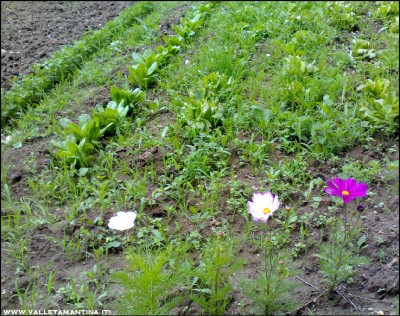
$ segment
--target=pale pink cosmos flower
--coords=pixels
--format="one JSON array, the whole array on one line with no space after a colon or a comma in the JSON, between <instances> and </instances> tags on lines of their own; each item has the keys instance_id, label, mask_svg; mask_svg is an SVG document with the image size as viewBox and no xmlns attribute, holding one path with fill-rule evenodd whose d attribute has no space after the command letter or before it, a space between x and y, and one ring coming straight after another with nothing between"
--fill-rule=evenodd
<instances>
[{"instance_id":1,"label":"pale pink cosmos flower","mask_svg":"<svg viewBox=\"0 0 400 316\"><path fill-rule=\"evenodd\" d=\"M280 202L277 195L274 195L269 191L265 193L254 193L251 201L247 202L248 207L248 211L255 221L261 220L266 224L267 221L280 206Z\"/></svg>"}]
</instances>

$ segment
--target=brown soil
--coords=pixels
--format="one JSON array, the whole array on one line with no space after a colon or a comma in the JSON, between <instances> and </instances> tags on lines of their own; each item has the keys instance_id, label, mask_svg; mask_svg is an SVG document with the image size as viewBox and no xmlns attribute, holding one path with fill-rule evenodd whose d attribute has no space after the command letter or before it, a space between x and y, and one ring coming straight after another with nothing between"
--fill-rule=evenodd
<instances>
[{"instance_id":1,"label":"brown soil","mask_svg":"<svg viewBox=\"0 0 400 316\"><path fill-rule=\"evenodd\" d=\"M54 52L59 50L61 46L70 44L89 31L94 31L101 28L110 20L117 16L124 8L134 5L135 1L1 1L1 87L7 89L15 76L30 73L29 69L32 64L41 62L51 57Z\"/></svg>"},{"instance_id":2,"label":"brown soil","mask_svg":"<svg viewBox=\"0 0 400 316\"><path fill-rule=\"evenodd\" d=\"M290 315L394 315L398 314L399 216L398 174L384 171L373 181L370 189L375 195L365 206L363 223L368 247L361 249L361 254L370 258L371 263L361 268L351 284L342 284L339 292L332 297L321 296L323 286L316 258L311 256L313 248L299 254L296 263L301 272L298 276L302 279L292 278L300 284L290 299L304 307L295 311ZM117 15L123 8L132 5L133 1L61 1L33 2L1 1L2 40L2 87L9 87L12 77L20 73L28 73L30 65L44 60L62 45L69 44L90 29L96 29ZM83 271L90 270L96 262L89 257L82 257L71 263L61 249L53 248L52 239L61 239L65 233L72 238L79 238L79 225L64 232L67 221L62 221L50 228L45 225L29 233L26 246L29 253L28 265L34 269L48 266L57 273L54 283L55 288L66 286L71 278L79 280ZM32 140L21 148L6 150L2 156L10 168L6 174L14 199L29 196L27 180L31 174L36 174L49 167L48 138ZM357 146L349 152L341 154L341 159L349 158L366 164L373 159L385 165L385 159L392 161L399 159L399 143L392 141L382 141L377 138L367 147ZM9 264L2 250L1 271L2 309L17 309L21 307L15 295L16 284L23 289L30 285L27 276L22 273L16 274L16 267ZM122 149L115 158L127 161L133 166L141 167L149 163L154 163L158 172L162 173L164 148L152 148L139 153ZM248 260L242 275L253 276L257 273L261 263L255 248L247 245L239 253ZM227 314L246 314L251 302L235 289ZM242 216L237 215L232 222L232 216L218 218L201 232L205 236L211 233L214 225L224 219L231 223L233 232L242 233L246 224ZM336 177L331 168L340 167L340 160L337 165L316 165L309 170L312 175L328 179ZM251 168L237 166L236 173L240 181L254 183L254 190L258 190L257 183L251 172ZM45 298L37 309L45 309L48 303L59 304L60 309L72 307L65 304L60 294L52 292L52 298ZM111 254L104 264L105 269L116 269L124 264L117 254ZM174 201L158 201L147 211L151 217L166 217L160 204ZM308 235L315 239L322 238L319 225L308 226ZM188 307L177 312L192 315L199 312L198 306L188 301ZM320 202L316 216L328 211L331 199L327 198ZM184 218L182 235L198 228ZM304 203L299 209L300 214L313 213L312 203ZM34 168L27 170L24 163L27 159L35 160ZM291 246L299 241L299 232L294 228ZM61 208L55 207L54 212L59 216L63 214ZM105 221L114 213L110 209L104 216ZM96 226L88 225L94 234L98 233ZM37 284L47 284L45 279L37 280ZM254 233L263 233L255 224ZM98 214L87 214L92 219Z\"/></svg>"}]
</instances>

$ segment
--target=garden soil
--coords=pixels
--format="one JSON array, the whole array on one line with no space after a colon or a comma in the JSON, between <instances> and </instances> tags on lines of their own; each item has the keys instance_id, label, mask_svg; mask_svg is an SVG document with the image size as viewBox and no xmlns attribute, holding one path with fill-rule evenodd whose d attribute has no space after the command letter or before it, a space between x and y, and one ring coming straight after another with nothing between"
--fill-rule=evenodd
<instances>
[{"instance_id":1,"label":"garden soil","mask_svg":"<svg viewBox=\"0 0 400 316\"><path fill-rule=\"evenodd\" d=\"M20 74L29 74L31 64L42 62L50 58L54 52L58 50L64 45L68 45L90 31L94 31L101 28L109 21L117 16L126 7L134 5L135 1L1 1L1 87L8 89L14 77Z\"/></svg>"},{"instance_id":2,"label":"garden soil","mask_svg":"<svg viewBox=\"0 0 400 316\"><path fill-rule=\"evenodd\" d=\"M366 238L365 247L360 250L361 254L370 258L372 262L360 268L350 284L344 284L330 297L324 295L317 258L307 254L315 253L315 249L307 249L305 253L298 256L295 263L300 272L293 280L299 284L290 299L299 305L289 315L398 315L399 226L398 168L396 174L384 169L369 187L374 197L366 202L362 221ZM88 31L98 29L120 13L125 8L135 4L131 1L1 1L1 87L7 89L18 74L28 74L30 65L44 61L63 45L70 44ZM25 246L29 255L29 265L34 269L53 261L52 269L56 274L53 285L56 290L67 286L71 277L78 281L82 272L91 269L95 262L90 256L72 264L59 248L54 247L52 240L63 238L63 234L74 235L76 226L72 231L63 231L67 223L62 221L51 227L44 225L29 233L29 238ZM49 138L41 138L25 143L23 147L6 150L3 157L11 167L8 173L12 196L18 199L29 195L28 177L32 174L36 174L49 167ZM387 160L399 160L399 143L382 140L378 136L367 145L357 145L351 151L342 153L337 164L314 165L309 169L312 175L326 179L335 178L332 170L347 158L367 164L372 160L378 161L384 165ZM1 309L21 309L16 294L16 285L21 289L27 289L30 283L28 277L15 266L10 265L5 254L2 250L1 263ZM247 260L243 276L254 277L261 267L261 259L257 249L245 245L238 253ZM251 302L240 294L239 285L235 284L231 302L226 314L247 314ZM331 200L326 196L316 210L311 203L303 203L299 209L300 214L314 212L316 216L327 213ZM257 179L251 175L251 167L237 166L236 172L238 179L252 183L257 191ZM173 310L178 314L194 315L199 313L199 307L189 301L186 306ZM230 217L226 219L232 223L232 231L243 232L246 224L242 216ZM104 264L106 270L123 266L119 254L111 254ZM50 301L57 304L60 309L74 308L66 303L59 291L52 291ZM316 240L325 240L318 224L308 227L308 233ZM150 151L155 165L162 166L162 148ZM34 169L26 170L22 160L27 157L33 157L37 163ZM130 156L127 150L120 158L131 159L133 164L144 163ZM183 233L190 232L194 224L188 221L183 223ZM300 234L294 230L291 247L300 241ZM161 211L157 212L157 207L148 213L160 218L166 215ZM208 235L221 218L206 228L202 233ZM109 293L115 290L114 299L118 296L118 286L109 288ZM43 284L43 292L47 280L41 279L35 284ZM44 303L37 305L36 309L47 309ZM262 233L261 228L255 227L254 234ZM276 159L284 158L277 153ZM48 296L42 302L49 302Z\"/></svg>"}]
</instances>

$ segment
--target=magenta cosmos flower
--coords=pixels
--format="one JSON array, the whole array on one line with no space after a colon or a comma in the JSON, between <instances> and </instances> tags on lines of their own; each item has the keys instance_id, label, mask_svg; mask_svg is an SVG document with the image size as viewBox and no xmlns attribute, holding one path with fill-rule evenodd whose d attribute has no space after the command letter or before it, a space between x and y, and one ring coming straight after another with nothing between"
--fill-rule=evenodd
<instances>
[{"instance_id":1,"label":"magenta cosmos flower","mask_svg":"<svg viewBox=\"0 0 400 316\"><path fill-rule=\"evenodd\" d=\"M327 183L329 187L324 190L327 193L331 195L341 197L345 203L347 203L359 197L363 196L367 196L367 192L368 188L366 184L362 182L358 183L355 179L351 178L345 180L340 178L335 178L333 181L328 179Z\"/></svg>"},{"instance_id":2,"label":"magenta cosmos flower","mask_svg":"<svg viewBox=\"0 0 400 316\"><path fill-rule=\"evenodd\" d=\"M251 201L247 202L248 207L248 211L252 216L254 221L262 220L265 224L269 217L273 215L273 214L280 206L280 202L277 195L274 195L269 191L265 193L254 193Z\"/></svg>"}]
</instances>

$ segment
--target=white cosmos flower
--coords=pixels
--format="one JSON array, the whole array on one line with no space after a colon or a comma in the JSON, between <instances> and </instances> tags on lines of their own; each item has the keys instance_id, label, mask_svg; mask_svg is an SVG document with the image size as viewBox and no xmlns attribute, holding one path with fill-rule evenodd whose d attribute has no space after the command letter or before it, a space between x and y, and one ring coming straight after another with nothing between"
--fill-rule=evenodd
<instances>
[{"instance_id":1,"label":"white cosmos flower","mask_svg":"<svg viewBox=\"0 0 400 316\"><path fill-rule=\"evenodd\" d=\"M261 220L266 224L267 221L280 206L280 202L277 195L274 195L269 191L265 193L254 193L251 201L247 202L248 207L248 211L255 221Z\"/></svg>"},{"instance_id":2,"label":"white cosmos flower","mask_svg":"<svg viewBox=\"0 0 400 316\"><path fill-rule=\"evenodd\" d=\"M121 212L117 212L117 214L111 218L108 224L109 228L122 231L125 230L132 228L134 226L134 222L136 218L137 214L134 212L125 212L119 211Z\"/></svg>"}]
</instances>

